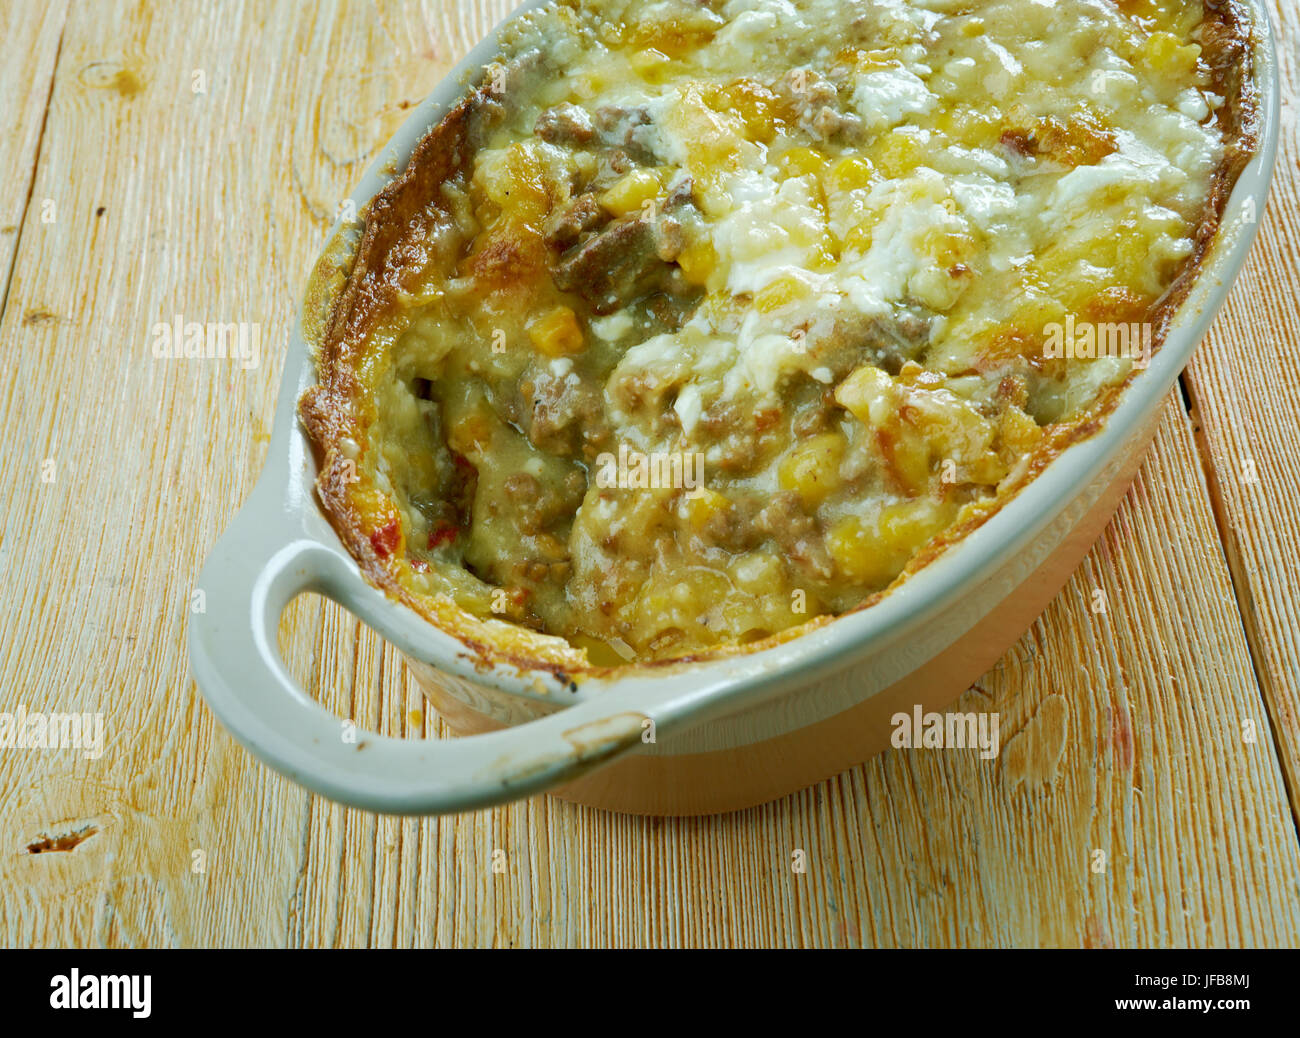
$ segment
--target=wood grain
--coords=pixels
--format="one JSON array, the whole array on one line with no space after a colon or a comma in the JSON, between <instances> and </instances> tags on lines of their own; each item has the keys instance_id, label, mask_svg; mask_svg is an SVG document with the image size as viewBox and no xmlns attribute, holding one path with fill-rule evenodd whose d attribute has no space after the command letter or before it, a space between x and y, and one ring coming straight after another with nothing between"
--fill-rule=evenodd
<instances>
[{"instance_id":1,"label":"wood grain","mask_svg":"<svg viewBox=\"0 0 1300 1038\"><path fill-rule=\"evenodd\" d=\"M690 821L615 817L544 798L452 819L382 819L314 798L255 763L206 712L188 675L182 635L194 574L261 467L296 298L336 206L417 98L503 13L508 3L388 4L134 4L99 0L70 8L61 43L39 4L0 7L6 42L54 69L47 109L21 113L0 154L16 182L57 201L58 221L20 237L0 332L11 362L0 369L0 421L18 433L0 459L0 709L104 711L109 739L97 761L69 751L0 751L0 936L12 945L1177 945L1300 944L1300 849L1285 778L1296 788L1296 674L1294 393L1280 384L1279 365L1294 362L1297 197L1294 135L1251 267L1188 375L1197 415L1170 400L1154 450L1106 536L1034 629L966 696L966 707L1000 712L1004 755L988 763L969 752L897 751L791 798L733 816ZM331 709L391 734L442 736L395 652L336 606L307 596L288 611L280 635L292 668ZM173 318L258 324L262 362L247 372L227 361L155 361L151 330ZM1234 480L1246 448L1258 462L1259 485ZM67 834L73 849L31 854L28 845ZM37 309L58 319L24 322Z\"/></svg>"},{"instance_id":2,"label":"wood grain","mask_svg":"<svg viewBox=\"0 0 1300 1038\"><path fill-rule=\"evenodd\" d=\"M37 8L12 0L0 5L0 34L9 55L21 56L21 60L7 60L0 64L0 95L6 102L0 109L0 311L3 311L14 255L30 208L32 184L67 7L66 0L44 4ZM48 218L49 210L43 207L44 199L38 199L32 221L39 223L43 210Z\"/></svg>"},{"instance_id":3,"label":"wood grain","mask_svg":"<svg viewBox=\"0 0 1300 1038\"><path fill-rule=\"evenodd\" d=\"M1273 7L1273 20L1283 44L1279 49L1283 113L1275 180L1261 220L1260 238L1232 291L1230 301L1184 376L1200 427L1199 440L1208 472L1221 536L1226 547L1259 680L1269 706L1295 812L1300 817L1300 600L1296 599L1300 570L1300 268L1296 267L1300 231L1300 151L1297 110L1300 97L1300 9L1289 3Z\"/></svg>"}]
</instances>

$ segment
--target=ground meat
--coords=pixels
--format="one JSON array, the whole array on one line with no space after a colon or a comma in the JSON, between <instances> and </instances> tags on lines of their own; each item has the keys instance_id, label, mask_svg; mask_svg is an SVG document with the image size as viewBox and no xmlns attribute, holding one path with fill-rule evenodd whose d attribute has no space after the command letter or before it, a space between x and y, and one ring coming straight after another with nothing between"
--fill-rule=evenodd
<instances>
[{"instance_id":1,"label":"ground meat","mask_svg":"<svg viewBox=\"0 0 1300 1038\"><path fill-rule=\"evenodd\" d=\"M554 266L553 278L557 288L584 296L596 314L610 314L638 298L676 285L670 263L680 252L683 240L682 213L691 202L692 182L687 178L674 187L659 210L654 214L638 211L612 221L597 233L569 249Z\"/></svg>"},{"instance_id":2,"label":"ground meat","mask_svg":"<svg viewBox=\"0 0 1300 1038\"><path fill-rule=\"evenodd\" d=\"M523 416L525 432L535 446L549 453L592 460L607 446L610 439L610 429L605 416L603 396L599 388L573 372L561 376L544 368L523 381L518 388L527 410Z\"/></svg>"},{"instance_id":3,"label":"ground meat","mask_svg":"<svg viewBox=\"0 0 1300 1038\"><path fill-rule=\"evenodd\" d=\"M575 199L565 207L554 212L549 220L545 235L545 239L548 245L560 251L566 250L578 241L583 234L598 227L605 217L595 194L587 193Z\"/></svg>"},{"instance_id":4,"label":"ground meat","mask_svg":"<svg viewBox=\"0 0 1300 1038\"><path fill-rule=\"evenodd\" d=\"M761 509L766 499L740 494L732 497L730 507L714 512L698 532L702 540L711 545L736 553L752 551L763 544L764 534L754 526L754 517Z\"/></svg>"},{"instance_id":5,"label":"ground meat","mask_svg":"<svg viewBox=\"0 0 1300 1038\"><path fill-rule=\"evenodd\" d=\"M656 236L656 254L667 263L677 259L685 247L685 232L684 219L687 213L695 212L693 204L693 181L689 178L685 178L671 188L658 213L654 228Z\"/></svg>"},{"instance_id":6,"label":"ground meat","mask_svg":"<svg viewBox=\"0 0 1300 1038\"><path fill-rule=\"evenodd\" d=\"M806 116L825 106L834 104L838 98L838 90L834 84L823 75L808 69L791 69L778 84L776 90L779 96L791 103L797 116Z\"/></svg>"},{"instance_id":7,"label":"ground meat","mask_svg":"<svg viewBox=\"0 0 1300 1038\"><path fill-rule=\"evenodd\" d=\"M840 104L839 91L833 82L818 73L803 69L793 69L777 83L775 90L792 122L815 139L825 141L838 136L852 140L862 136L864 125L862 118L855 113L844 110Z\"/></svg>"},{"instance_id":8,"label":"ground meat","mask_svg":"<svg viewBox=\"0 0 1300 1038\"><path fill-rule=\"evenodd\" d=\"M584 145L590 142L595 135L595 127L591 115L578 106L569 103L565 103L545 110L539 116L534 127L534 133L547 142L566 145Z\"/></svg>"},{"instance_id":9,"label":"ground meat","mask_svg":"<svg viewBox=\"0 0 1300 1038\"><path fill-rule=\"evenodd\" d=\"M413 546L420 549L434 551L446 545L455 545L462 532L469 529L472 520L473 502L477 487L478 472L469 461L455 452L449 452L449 464L442 480L442 485L431 493L419 492L412 495L412 503L425 517L429 526L428 543Z\"/></svg>"},{"instance_id":10,"label":"ground meat","mask_svg":"<svg viewBox=\"0 0 1300 1038\"><path fill-rule=\"evenodd\" d=\"M564 526L570 521L580 505L586 490L586 481L581 472L574 470L569 473L561 484L545 486L529 473L515 472L504 481L503 488L521 532L527 535L533 535Z\"/></svg>"},{"instance_id":11,"label":"ground meat","mask_svg":"<svg viewBox=\"0 0 1300 1038\"><path fill-rule=\"evenodd\" d=\"M622 148L612 148L598 153L596 170L586 187L591 190L602 191L617 182L628 172L639 166Z\"/></svg>"},{"instance_id":12,"label":"ground meat","mask_svg":"<svg viewBox=\"0 0 1300 1038\"><path fill-rule=\"evenodd\" d=\"M569 252L554 268L553 277L557 288L584 296L596 314L610 314L635 298L657 289L668 269L656 254L652 220L639 213L615 220L603 230Z\"/></svg>"},{"instance_id":13,"label":"ground meat","mask_svg":"<svg viewBox=\"0 0 1300 1038\"><path fill-rule=\"evenodd\" d=\"M539 499L542 493L541 483L531 474L519 472L507 477L503 484L507 497L513 504L517 505Z\"/></svg>"},{"instance_id":14,"label":"ground meat","mask_svg":"<svg viewBox=\"0 0 1300 1038\"><path fill-rule=\"evenodd\" d=\"M833 575L833 567L817 520L804 512L798 495L789 491L778 491L755 518L754 524L757 529L772 539L790 562L807 575L818 580L829 580Z\"/></svg>"},{"instance_id":15,"label":"ground meat","mask_svg":"<svg viewBox=\"0 0 1300 1038\"><path fill-rule=\"evenodd\" d=\"M595 113L595 124L601 135L603 140L619 143L627 143L638 127L650 125L651 119L647 106L635 106L606 105L597 109Z\"/></svg>"},{"instance_id":16,"label":"ground meat","mask_svg":"<svg viewBox=\"0 0 1300 1038\"><path fill-rule=\"evenodd\" d=\"M865 124L859 115L841 112L829 106L823 106L812 118L810 124L814 135L822 140L829 140L837 136L852 140L862 136Z\"/></svg>"},{"instance_id":17,"label":"ground meat","mask_svg":"<svg viewBox=\"0 0 1300 1038\"><path fill-rule=\"evenodd\" d=\"M651 117L647 108L643 106L603 106L594 112L594 125L601 142L607 147L617 149L629 160L637 165L648 166L657 164L658 158L654 151L648 129L651 125Z\"/></svg>"},{"instance_id":18,"label":"ground meat","mask_svg":"<svg viewBox=\"0 0 1300 1038\"><path fill-rule=\"evenodd\" d=\"M645 302L646 312L659 328L675 331L680 329L696 310L704 291L688 284L676 271L670 278L665 291L651 296Z\"/></svg>"},{"instance_id":19,"label":"ground meat","mask_svg":"<svg viewBox=\"0 0 1300 1038\"><path fill-rule=\"evenodd\" d=\"M837 411L833 387L819 387L820 391L804 402L797 405L791 425L791 432L798 438L805 439L823 431L829 427L831 418Z\"/></svg>"},{"instance_id":20,"label":"ground meat","mask_svg":"<svg viewBox=\"0 0 1300 1038\"><path fill-rule=\"evenodd\" d=\"M698 428L715 441L709 451L710 464L725 473L735 475L751 470L762 456L770 438L780 428L779 412L771 408L752 410L730 401L720 401L706 410L699 420Z\"/></svg>"},{"instance_id":21,"label":"ground meat","mask_svg":"<svg viewBox=\"0 0 1300 1038\"><path fill-rule=\"evenodd\" d=\"M904 362L918 357L930 340L932 317L925 313L899 307L889 315L871 317L856 323L843 326L837 325L829 340L817 344L817 360L829 369L836 383L864 363L869 363L892 375L897 375Z\"/></svg>"}]
</instances>

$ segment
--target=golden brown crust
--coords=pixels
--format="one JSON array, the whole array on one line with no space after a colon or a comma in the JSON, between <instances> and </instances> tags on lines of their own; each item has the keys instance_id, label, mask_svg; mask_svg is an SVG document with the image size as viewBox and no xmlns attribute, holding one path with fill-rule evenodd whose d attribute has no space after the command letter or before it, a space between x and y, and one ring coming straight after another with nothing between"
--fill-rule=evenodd
<instances>
[{"instance_id":1,"label":"golden brown crust","mask_svg":"<svg viewBox=\"0 0 1300 1038\"><path fill-rule=\"evenodd\" d=\"M365 226L349 276L330 311L318 346L318 384L305 392L300 404L300 416L315 450L320 470L317 487L324 510L347 547L371 579L391 590L392 584L380 556L363 530L349 490L356 477L352 460L341 448L341 441L369 423L356 411L362 399L352 363L382 316L393 308L399 292L411 289L424 267L420 254L436 241L439 216L447 217L438 189L467 162L476 130L500 114L500 100L487 86L474 90L431 129L415 148L404 172L374 197L365 215Z\"/></svg>"},{"instance_id":2,"label":"golden brown crust","mask_svg":"<svg viewBox=\"0 0 1300 1038\"><path fill-rule=\"evenodd\" d=\"M299 411L319 464L318 491L323 510L369 580L463 642L482 669L499 662L530 670L551 672L561 680L609 673L609 668L585 665L577 651L539 650L523 633L488 639L481 624L452 607L436 616L425 600L407 591L376 548L351 495L356 473L352 464L369 424L353 365L380 321L391 312L400 293L414 288L446 211L438 188L464 167L482 130L502 117L504 95L480 85L444 117L420 142L402 174L377 195L364 215L365 227L349 271L346 263L347 242L330 249L313 274L308 311L318 310L323 299L333 299L326 319L304 325L317 350L319 383L303 395ZM1205 0L1201 47L1212 74L1213 91L1226 100L1215 114L1225 145L1195 237L1194 251L1165 295L1147 313L1156 350L1163 343L1173 318L1196 281L1217 239L1228 198L1241 172L1260 145L1261 113L1254 63L1257 31L1250 9L1240 0ZM1085 417L1054 429L1013 482L1002 486L996 497L929 543L894 582L850 611L870 607L998 512L1067 448L1096 434L1137 372L1104 393ZM836 618L826 614L752 644L719 647L663 660L639 662L638 667L673 668L695 662L765 649L802 635ZM1126 304L1117 300L1115 314Z\"/></svg>"}]
</instances>

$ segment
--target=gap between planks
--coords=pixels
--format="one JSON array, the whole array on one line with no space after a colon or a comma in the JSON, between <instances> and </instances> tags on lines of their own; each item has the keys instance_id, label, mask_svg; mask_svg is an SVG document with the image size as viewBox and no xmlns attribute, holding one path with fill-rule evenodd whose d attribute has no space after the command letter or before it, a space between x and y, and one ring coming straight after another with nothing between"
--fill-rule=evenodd
<instances>
[{"instance_id":1,"label":"gap between planks","mask_svg":"<svg viewBox=\"0 0 1300 1038\"><path fill-rule=\"evenodd\" d=\"M1179 381L1190 423L1198 463L1201 468L1212 516L1219 539L1233 591L1237 614L1248 653L1257 689L1268 719L1269 734L1276 754L1297 840L1300 844L1300 814L1297 809L1300 792L1294 785L1290 770L1286 765L1288 750L1281 737L1279 728L1283 721L1277 714L1279 704L1270 691L1263 667L1266 654L1263 645L1264 638L1255 619L1257 602L1244 568L1245 562L1232 534L1227 505L1221 484L1221 476L1214 462L1208 435L1201 420L1196 391L1185 372L1180 374ZM1204 340L1199 348L1206 348Z\"/></svg>"},{"instance_id":2,"label":"gap between planks","mask_svg":"<svg viewBox=\"0 0 1300 1038\"><path fill-rule=\"evenodd\" d=\"M63 17L60 23L54 58L51 64L40 125L31 162L31 166L11 257L6 274L3 293L0 297L0 322L2 322L7 310L11 286L23 240L35 187L48 120L62 52L64 36L67 24L67 5L62 8Z\"/></svg>"}]
</instances>

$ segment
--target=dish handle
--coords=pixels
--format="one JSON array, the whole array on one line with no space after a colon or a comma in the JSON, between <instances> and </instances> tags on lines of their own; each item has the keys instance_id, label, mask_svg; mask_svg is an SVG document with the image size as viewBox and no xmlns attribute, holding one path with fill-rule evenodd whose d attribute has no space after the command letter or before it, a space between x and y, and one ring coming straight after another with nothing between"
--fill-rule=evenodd
<instances>
[{"instance_id":1,"label":"dish handle","mask_svg":"<svg viewBox=\"0 0 1300 1038\"><path fill-rule=\"evenodd\" d=\"M358 613L362 611L346 592L360 580L351 561L318 541L285 535L284 525L265 521L265 511L246 505L210 554L200 578L202 608L191 613L187 639L192 671L205 699L219 719L257 757L291 779L334 800L373 811L398 814L437 814L468 810L513 800L572 780L640 745L650 715L630 707L624 689L613 690L526 724L486 734L449 739L399 739L365 731L326 710L309 695L287 670L278 648L277 628L283 609L301 592L319 591Z\"/></svg>"}]
</instances>

